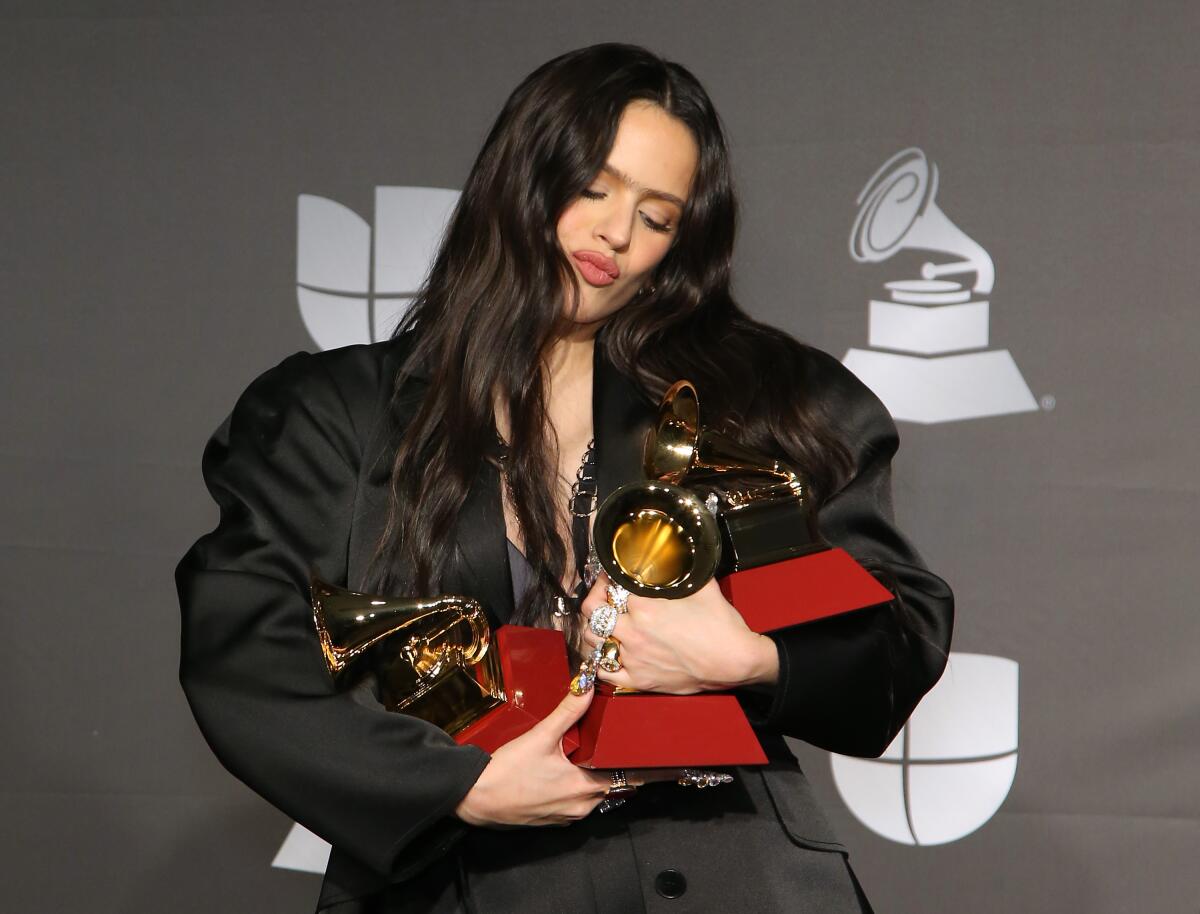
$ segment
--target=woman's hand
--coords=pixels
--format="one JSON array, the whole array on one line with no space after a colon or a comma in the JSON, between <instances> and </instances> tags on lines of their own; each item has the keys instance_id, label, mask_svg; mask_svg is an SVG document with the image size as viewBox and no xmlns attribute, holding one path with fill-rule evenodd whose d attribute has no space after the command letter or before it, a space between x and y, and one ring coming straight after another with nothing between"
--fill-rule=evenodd
<instances>
[{"instance_id":1,"label":"woman's hand","mask_svg":"<svg viewBox=\"0 0 1200 914\"><path fill-rule=\"evenodd\" d=\"M455 809L455 814L466 823L477 826L520 826L565 825L587 816L603 800L612 784L611 771L579 768L567 759L561 748L562 735L586 712L594 692L590 690L579 697L569 692L553 712L524 734L497 749L475 784ZM626 771L627 783L636 787L651 781L675 779L679 774L675 770L655 769L643 771Z\"/></svg>"},{"instance_id":2,"label":"woman's hand","mask_svg":"<svg viewBox=\"0 0 1200 914\"><path fill-rule=\"evenodd\" d=\"M557 708L527 732L497 749L475 784L455 809L456 816L469 824L479 826L563 825L587 816L603 799L611 784L611 776L606 772L583 769L571 763L562 752L562 736L584 713L590 704L592 691L578 697L568 692Z\"/></svg>"},{"instance_id":3,"label":"woman's hand","mask_svg":"<svg viewBox=\"0 0 1200 914\"><path fill-rule=\"evenodd\" d=\"M617 686L673 694L688 694L775 682L778 676L778 654L773 640L750 630L736 609L725 599L715 579L690 596L674 600L646 598L630 594L627 613L619 614L612 635L619 640L622 668L614 674L598 669L598 677ZM602 573L581 605L584 617L589 620L594 609L606 602L607 575ZM602 641L585 625L584 638L591 649Z\"/></svg>"}]
</instances>

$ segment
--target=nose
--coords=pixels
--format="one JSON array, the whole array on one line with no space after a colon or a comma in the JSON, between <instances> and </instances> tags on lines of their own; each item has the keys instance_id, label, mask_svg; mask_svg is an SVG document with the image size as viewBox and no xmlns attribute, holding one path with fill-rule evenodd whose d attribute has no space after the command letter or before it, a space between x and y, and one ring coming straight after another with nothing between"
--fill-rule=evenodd
<instances>
[{"instance_id":1,"label":"nose","mask_svg":"<svg viewBox=\"0 0 1200 914\"><path fill-rule=\"evenodd\" d=\"M624 249L628 246L632 232L632 223L637 208L626 204L614 202L599 217L594 228L594 236L601 239L614 251L619 251Z\"/></svg>"}]
</instances>

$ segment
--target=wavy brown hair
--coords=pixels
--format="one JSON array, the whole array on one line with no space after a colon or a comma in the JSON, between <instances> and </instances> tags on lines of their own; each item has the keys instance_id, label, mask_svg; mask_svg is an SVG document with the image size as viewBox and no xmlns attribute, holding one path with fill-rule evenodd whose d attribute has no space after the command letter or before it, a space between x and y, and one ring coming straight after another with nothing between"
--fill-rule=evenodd
<instances>
[{"instance_id":1,"label":"wavy brown hair","mask_svg":"<svg viewBox=\"0 0 1200 914\"><path fill-rule=\"evenodd\" d=\"M656 401L672 382L684 376L695 382L707 415L754 447L783 455L806 476L816 501L837 488L850 469L849 456L817 401L805 396L804 344L747 316L729 294L737 209L728 152L721 123L705 90L689 71L640 47L609 42L566 53L537 68L512 92L478 153L429 274L393 337L411 333L416 345L396 379L393 413L408 412L404 386L409 371L420 363L429 377L428 389L411 419L398 425L388 518L368 575L375 590L423 595L436 592L452 558L455 526L472 482L496 437L494 397L498 391L507 404L511 427L506 481L535 577L512 622L548 626L571 550L559 532L555 450L548 424L542 358L562 328L563 301L578 302L579 287L555 233L559 215L593 180L608 157L622 112L632 100L650 101L689 127L699 147L698 169L672 247L653 273L653 292L638 295L610 318L597 341L613 364ZM569 616L564 627L573 644L580 620Z\"/></svg>"}]
</instances>

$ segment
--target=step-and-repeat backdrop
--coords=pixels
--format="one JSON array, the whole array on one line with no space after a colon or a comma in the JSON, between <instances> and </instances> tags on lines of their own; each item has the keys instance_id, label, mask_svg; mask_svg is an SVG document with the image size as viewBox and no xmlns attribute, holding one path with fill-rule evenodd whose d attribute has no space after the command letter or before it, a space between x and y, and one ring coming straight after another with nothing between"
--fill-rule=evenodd
<instances>
[{"instance_id":1,"label":"step-and-repeat backdrop","mask_svg":"<svg viewBox=\"0 0 1200 914\"><path fill-rule=\"evenodd\" d=\"M1200 850L1200 622L1193 579L1198 546L1200 156L1200 73L1194 47L1200 16L1195 4L895 3L609 3L597 8L545 2L230 3L8 3L0 12L3 360L3 682L3 906L14 910L110 912L310 909L329 848L229 777L200 738L177 683L178 620L172 568L188 545L217 519L198 472L201 447L249 381L288 354L384 338L418 285L474 155L507 94L532 68L565 50L606 39L641 43L690 67L708 87L728 128L743 208L735 291L749 311L836 355L882 397L902 431L894 492L900 523L957 594L958 616L949 671L881 759L861 760L795 747L880 911L1196 911Z\"/></svg>"}]
</instances>

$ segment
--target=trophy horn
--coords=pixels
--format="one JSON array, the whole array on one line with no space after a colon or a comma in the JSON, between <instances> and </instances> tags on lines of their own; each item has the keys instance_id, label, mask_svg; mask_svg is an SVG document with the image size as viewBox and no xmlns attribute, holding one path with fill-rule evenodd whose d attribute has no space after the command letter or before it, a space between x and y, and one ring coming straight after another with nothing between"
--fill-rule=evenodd
<instances>
[{"instance_id":1,"label":"trophy horn","mask_svg":"<svg viewBox=\"0 0 1200 914\"><path fill-rule=\"evenodd\" d=\"M800 497L803 487L799 476L782 462L745 447L727 436L700 425L698 396L693 383L681 379L668 389L661 402L656 427L647 435L643 455L643 466L648 477L677 485L699 484L708 479L719 478L727 483L737 478L764 477L773 481L738 487L721 485L722 502L731 509L756 501L786 496Z\"/></svg>"},{"instance_id":2,"label":"trophy horn","mask_svg":"<svg viewBox=\"0 0 1200 914\"><path fill-rule=\"evenodd\" d=\"M437 677L450 664L471 665L481 660L487 652L490 639L490 628L481 606L476 600L464 596L446 595L430 598L399 598L351 591L326 582L313 573L310 582L313 618L326 665L331 675L336 677L344 671L352 660L380 642L400 633L409 633L402 652L419 678Z\"/></svg>"},{"instance_id":3,"label":"trophy horn","mask_svg":"<svg viewBox=\"0 0 1200 914\"><path fill-rule=\"evenodd\" d=\"M599 507L593 530L597 557L610 579L640 596L676 598L695 592L715 575L803 549L813 537L804 535L805 546L790 543L798 519L809 529L801 477L786 465L701 425L697 392L693 383L682 379L669 388L661 401L656 426L647 434L642 465L651 481L626 485L613 492Z\"/></svg>"},{"instance_id":4,"label":"trophy horn","mask_svg":"<svg viewBox=\"0 0 1200 914\"><path fill-rule=\"evenodd\" d=\"M641 596L673 598L686 596L703 586L715 573L721 554L721 536L714 516L697 495L680 486L658 481L625 485L614 491L598 509L593 534L597 555L604 570L614 582Z\"/></svg>"}]
</instances>

